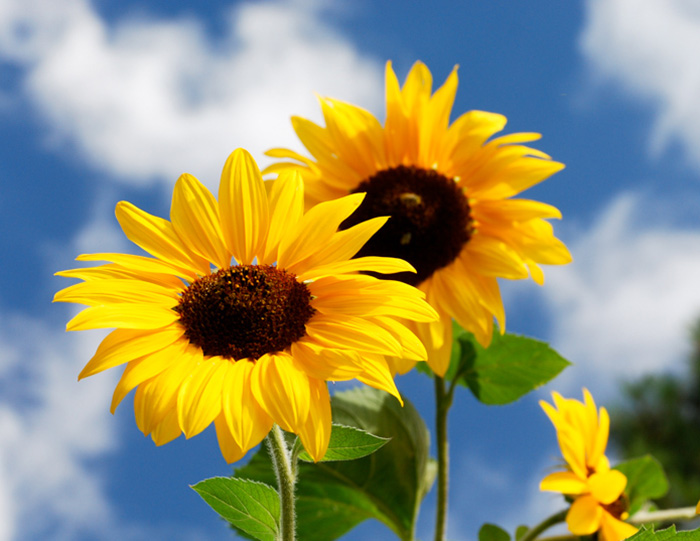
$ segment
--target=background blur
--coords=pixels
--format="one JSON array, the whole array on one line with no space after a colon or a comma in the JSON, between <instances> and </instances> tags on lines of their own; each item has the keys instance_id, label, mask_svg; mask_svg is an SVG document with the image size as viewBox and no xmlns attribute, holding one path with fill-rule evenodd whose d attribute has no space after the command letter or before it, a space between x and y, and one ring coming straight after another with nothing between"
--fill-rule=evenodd
<instances>
[{"instance_id":1,"label":"background blur","mask_svg":"<svg viewBox=\"0 0 700 541\"><path fill-rule=\"evenodd\" d=\"M124 198L153 214L168 217L172 186L180 173L189 171L213 189L229 151L244 146L264 165L263 150L277 145L301 150L288 118L294 113L321 121L314 92L359 104L383 119L383 66L390 58L401 81L418 58L431 68L437 87L458 63L460 83L454 114L477 108L507 115L506 133L535 130L544 136L536 145L568 168L524 195L560 207L565 219L554 227L575 256L572 266L547 269L544 288L525 281L503 284L509 331L546 339L575 364L546 388L510 406L486 408L461 389L451 415L452 476L449 539L470 541L485 520L513 529L519 523L533 524L563 506L559 495L538 492L539 479L557 462L555 431L536 403L553 389L580 399L582 385L590 388L599 404L610 406L620 401L619 381L652 373L681 374L690 348L690 328L700 312L700 63L700 4L697 0L465 1L423 3L382 0L277 0L254 2L151 0L1 0L0 7L0 245L3 269L0 307L0 540L45 539L87 540L230 539L227 528L187 484L232 471L220 456L213 428L187 442L182 438L159 449L136 429L129 398L110 416L109 401L120 371L114 369L77 384L77 375L102 337L101 332L64 333L72 307L51 304L52 293L71 282L51 275L74 266L73 257L85 252L134 251L119 229L112 210ZM398 380L399 387L432 425L432 383L415 372ZM431 538L435 495L430 493L422 509L418 533L420 538ZM385 527L367 522L346 539L392 538Z\"/></svg>"}]
</instances>

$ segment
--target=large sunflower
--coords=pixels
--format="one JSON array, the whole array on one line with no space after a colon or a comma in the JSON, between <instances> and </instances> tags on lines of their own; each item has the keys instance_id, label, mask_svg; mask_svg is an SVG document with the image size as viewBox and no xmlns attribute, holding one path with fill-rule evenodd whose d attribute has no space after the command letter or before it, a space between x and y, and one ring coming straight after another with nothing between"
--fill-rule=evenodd
<instances>
[{"instance_id":1,"label":"large sunflower","mask_svg":"<svg viewBox=\"0 0 700 541\"><path fill-rule=\"evenodd\" d=\"M401 89L390 62L386 67L386 120L383 127L373 115L361 108L329 98L320 98L325 128L301 117L292 117L294 130L313 157L309 158L287 149L271 149L267 155L288 160L267 167L265 173L292 167L300 171L306 185L307 204L330 200L352 193L368 193L361 206L340 228L346 228L372 217L390 215L392 220L357 254L390 256L405 259L417 269L417 273L394 276L423 290L440 315L440 321L413 327L429 349L429 363L435 372L443 376L449 364L452 318L475 335L481 344L488 345L492 335L494 315L503 333L506 319L496 278L522 279L529 275L540 285L544 279L539 264L564 264L572 260L567 249L553 234L552 226L544 219L561 217L557 209L544 203L510 198L565 167L544 153L523 145L540 137L533 133L520 133L489 139L507 124L504 115L470 110L450 124L450 115L458 83L456 68L444 84L432 95L432 75L425 65L419 62L414 65ZM400 373L411 369L413 362L396 362L395 367Z\"/></svg>"},{"instance_id":2,"label":"large sunflower","mask_svg":"<svg viewBox=\"0 0 700 541\"><path fill-rule=\"evenodd\" d=\"M84 280L57 293L54 300L88 305L68 323L67 330L115 328L104 340L78 377L83 378L121 364L127 365L113 395L112 412L131 389L137 388L134 403L137 426L159 446L181 435L195 436L214 421L221 450L227 462L236 461L264 438L274 423L299 435L307 451L318 461L326 452L332 422L326 380L357 379L399 397L385 355L424 359L426 352L420 341L399 320L429 321L438 317L419 291L400 282L373 278L363 272L388 273L410 271L412 266L396 258L352 257L386 223L387 217L372 219L338 233L338 225L359 207L365 194L355 194L318 205L305 212L303 183L296 172L280 175L267 192L256 163L245 150L233 151L224 167L217 200L194 176L183 174L174 187L170 221L148 214L127 202L118 203L115 214L127 237L155 258L112 253L80 255L78 261L110 261L100 266L63 271L56 274Z\"/></svg>"}]
</instances>

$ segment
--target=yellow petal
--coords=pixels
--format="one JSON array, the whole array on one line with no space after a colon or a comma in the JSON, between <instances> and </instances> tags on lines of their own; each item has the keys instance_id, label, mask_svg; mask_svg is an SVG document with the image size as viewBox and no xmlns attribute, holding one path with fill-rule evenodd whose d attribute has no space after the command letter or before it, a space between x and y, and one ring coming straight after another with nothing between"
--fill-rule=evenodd
<instances>
[{"instance_id":1,"label":"yellow petal","mask_svg":"<svg viewBox=\"0 0 700 541\"><path fill-rule=\"evenodd\" d=\"M621 472L617 470L610 470L606 472L594 473L588 478L588 482L592 496L600 502L604 504L610 504L616 501L623 492L627 482L626 476Z\"/></svg>"},{"instance_id":2,"label":"yellow petal","mask_svg":"<svg viewBox=\"0 0 700 541\"><path fill-rule=\"evenodd\" d=\"M455 67L448 77L443 86L438 89L428 102L425 108L421 119L420 142L421 153L419 163L432 167L438 164L442 145L449 122L450 116L456 93L458 84L457 67Z\"/></svg>"},{"instance_id":3,"label":"yellow petal","mask_svg":"<svg viewBox=\"0 0 700 541\"><path fill-rule=\"evenodd\" d=\"M188 174L183 174L176 183L174 188L170 215L173 226L177 234L190 249L202 257L212 262L219 268L228 268L231 263L231 255L223 241L223 234L221 229L218 204L212 193L193 176Z\"/></svg>"},{"instance_id":4,"label":"yellow petal","mask_svg":"<svg viewBox=\"0 0 700 541\"><path fill-rule=\"evenodd\" d=\"M189 251L175 231L171 223L161 218L151 215L127 202L123 201L116 205L115 214L127 238L155 257L173 265L187 272L190 277L209 273L209 262L200 256Z\"/></svg>"},{"instance_id":5,"label":"yellow petal","mask_svg":"<svg viewBox=\"0 0 700 541\"><path fill-rule=\"evenodd\" d=\"M181 384L190 373L192 368L201 358L201 351L190 345L178 358L173 359L169 367L154 377L140 384L136 393L142 403L140 408L136 409L137 423L140 429L146 434L150 433L172 409L176 412L177 397ZM118 403L119 397L125 394L120 381L115 391L112 403L112 413Z\"/></svg>"},{"instance_id":6,"label":"yellow petal","mask_svg":"<svg viewBox=\"0 0 700 541\"><path fill-rule=\"evenodd\" d=\"M162 306L130 304L124 303L115 305L99 306L92 306L83 310L68 322L66 328L70 331L104 328L150 329L158 329L166 327L179 320L179 315L171 309Z\"/></svg>"},{"instance_id":7,"label":"yellow petal","mask_svg":"<svg viewBox=\"0 0 700 541\"><path fill-rule=\"evenodd\" d=\"M178 325L173 325L157 331L125 329L117 329L113 331L102 341L93 357L89 361L78 376L79 380L107 369L133 360L140 357L150 354L173 344L184 335L184 328Z\"/></svg>"},{"instance_id":8,"label":"yellow petal","mask_svg":"<svg viewBox=\"0 0 700 541\"><path fill-rule=\"evenodd\" d=\"M422 361L427 360L428 354L425 346L421 340L406 326L409 322L400 322L388 317L378 317L368 318L390 332L401 345L403 349L401 357L414 361Z\"/></svg>"},{"instance_id":9,"label":"yellow petal","mask_svg":"<svg viewBox=\"0 0 700 541\"><path fill-rule=\"evenodd\" d=\"M608 441L610 421L607 410L603 407L601 407L597 430L596 430L592 444L592 450L589 459L589 465L594 468L600 461L604 454Z\"/></svg>"},{"instance_id":10,"label":"yellow petal","mask_svg":"<svg viewBox=\"0 0 700 541\"><path fill-rule=\"evenodd\" d=\"M352 170L361 178L368 178L378 170L384 167L386 163L382 141L383 133L381 125L373 115L362 108L329 98L320 100L328 137L333 141L335 153L346 168Z\"/></svg>"},{"instance_id":11,"label":"yellow petal","mask_svg":"<svg viewBox=\"0 0 700 541\"><path fill-rule=\"evenodd\" d=\"M222 410L222 394L223 384L227 371L227 365L230 361L221 357L204 357L197 365L192 367L190 374L181 384L177 399L178 421L187 439L198 434L211 424Z\"/></svg>"},{"instance_id":12,"label":"yellow petal","mask_svg":"<svg viewBox=\"0 0 700 541\"><path fill-rule=\"evenodd\" d=\"M223 406L223 413L229 433L240 450L247 451L262 441L272 427L273 421L262 409L254 398L251 389L251 375L255 365L254 361L240 360L229 364L223 388L222 402Z\"/></svg>"},{"instance_id":13,"label":"yellow petal","mask_svg":"<svg viewBox=\"0 0 700 541\"><path fill-rule=\"evenodd\" d=\"M304 185L300 174L296 171L288 170L280 173L273 183L270 195L270 227L266 242L265 253L262 264L274 264L278 259L278 250L280 242L286 232L296 227L303 215L304 209Z\"/></svg>"},{"instance_id":14,"label":"yellow petal","mask_svg":"<svg viewBox=\"0 0 700 541\"><path fill-rule=\"evenodd\" d=\"M540 483L540 490L545 491L551 491L569 495L577 495L588 491L588 486L585 481L572 472L556 472L546 476Z\"/></svg>"},{"instance_id":15,"label":"yellow petal","mask_svg":"<svg viewBox=\"0 0 700 541\"><path fill-rule=\"evenodd\" d=\"M309 414L311 396L308 377L305 372L297 367L292 357L288 354L282 352L274 355L265 355L256 361L251 378L251 388L256 401L279 426L288 432L299 433Z\"/></svg>"},{"instance_id":16,"label":"yellow petal","mask_svg":"<svg viewBox=\"0 0 700 541\"><path fill-rule=\"evenodd\" d=\"M324 457L329 444L331 429L331 415L330 398L326 382L315 378L309 378L310 394L310 406L308 418L299 431L299 436L305 449L314 460L316 462Z\"/></svg>"},{"instance_id":17,"label":"yellow petal","mask_svg":"<svg viewBox=\"0 0 700 541\"><path fill-rule=\"evenodd\" d=\"M365 244L386 222L390 218L386 217L378 217L366 221L356 225L346 230L340 231L331 236L329 240L323 245L319 245L317 251L304 260L304 267L308 268L345 261L351 259Z\"/></svg>"},{"instance_id":18,"label":"yellow petal","mask_svg":"<svg viewBox=\"0 0 700 541\"><path fill-rule=\"evenodd\" d=\"M54 302L68 302L85 304L89 306L96 306L117 303L137 303L159 305L169 308L177 305L179 290L169 289L146 281L126 279L104 279L75 284L57 292L54 297Z\"/></svg>"},{"instance_id":19,"label":"yellow petal","mask_svg":"<svg viewBox=\"0 0 700 541\"><path fill-rule=\"evenodd\" d=\"M581 495L572 504L567 514L566 521L570 531L576 535L588 535L597 531L600 527L603 510L592 496L588 495Z\"/></svg>"},{"instance_id":20,"label":"yellow petal","mask_svg":"<svg viewBox=\"0 0 700 541\"><path fill-rule=\"evenodd\" d=\"M604 511L601 520L601 526L599 536L600 541L621 541L630 537L637 533L638 528L632 525L617 519L608 513Z\"/></svg>"},{"instance_id":21,"label":"yellow petal","mask_svg":"<svg viewBox=\"0 0 700 541\"><path fill-rule=\"evenodd\" d=\"M306 325L306 332L312 342L331 348L354 350L363 353L374 353L401 356L402 348L398 341L386 330L361 318L346 316L340 321L336 318L327 318L320 314L316 314Z\"/></svg>"},{"instance_id":22,"label":"yellow petal","mask_svg":"<svg viewBox=\"0 0 700 541\"><path fill-rule=\"evenodd\" d=\"M372 354L362 355L361 359L363 366L363 372L357 376L358 380L377 389L383 390L396 397L403 407L403 400L395 384L392 371L384 357L380 355Z\"/></svg>"},{"instance_id":23,"label":"yellow petal","mask_svg":"<svg viewBox=\"0 0 700 541\"><path fill-rule=\"evenodd\" d=\"M410 155L417 156L418 138L412 137L409 129L408 112L404 106L398 81L389 60L385 66L385 82L386 109L385 132L385 143L387 150L387 159L389 164L396 165L403 163L404 157Z\"/></svg>"},{"instance_id":24,"label":"yellow petal","mask_svg":"<svg viewBox=\"0 0 700 541\"><path fill-rule=\"evenodd\" d=\"M170 442L177 438L182 432L178 424L177 413L173 407L165 416L161 422L156 426L151 434L153 440L157 446L160 446Z\"/></svg>"},{"instance_id":25,"label":"yellow petal","mask_svg":"<svg viewBox=\"0 0 700 541\"><path fill-rule=\"evenodd\" d=\"M316 279L321 277L362 272L363 271L380 273L381 274L391 274L401 272L415 272L414 267L407 262L401 259L387 257L369 256L364 257L359 257L348 261L335 263L301 271L297 273L299 280L303 281Z\"/></svg>"},{"instance_id":26,"label":"yellow petal","mask_svg":"<svg viewBox=\"0 0 700 541\"><path fill-rule=\"evenodd\" d=\"M191 347L186 340L179 340L171 345L132 361L127 365L114 391L112 400L111 409L113 414L118 405L129 392L139 385L165 371L181 361L190 347Z\"/></svg>"},{"instance_id":27,"label":"yellow petal","mask_svg":"<svg viewBox=\"0 0 700 541\"><path fill-rule=\"evenodd\" d=\"M426 323L415 323L414 327L419 338L425 345L427 354L427 362L433 372L441 377L444 376L450 364L452 345L452 317L446 312L438 307L436 307L439 317L437 321ZM432 278L429 278L421 287L426 286L430 292L432 288Z\"/></svg>"},{"instance_id":28,"label":"yellow petal","mask_svg":"<svg viewBox=\"0 0 700 541\"><path fill-rule=\"evenodd\" d=\"M386 295L379 292L373 295L368 291L345 295L319 296L314 293L314 282L309 287L310 292L317 297L310 303L314 308L326 314L349 315L361 317L389 316L408 319L416 321L433 321L437 319L437 315L433 308L423 300L416 296L412 298L408 296Z\"/></svg>"},{"instance_id":29,"label":"yellow petal","mask_svg":"<svg viewBox=\"0 0 700 541\"><path fill-rule=\"evenodd\" d=\"M293 266L316 253L318 249L326 244L335 234L340 224L358 208L365 196L364 192L350 195L332 201L328 201L314 206L303 216L295 228L286 231L280 241L278 264L282 267L298 273Z\"/></svg>"},{"instance_id":30,"label":"yellow petal","mask_svg":"<svg viewBox=\"0 0 700 541\"><path fill-rule=\"evenodd\" d=\"M493 315L482 306L474 290L470 288L471 283L468 276L462 275L463 280L452 279L444 273L438 272L431 277L434 296L429 296L429 301L434 306L438 306L457 321L463 328L472 332L477 340L483 345L489 345L492 335Z\"/></svg>"},{"instance_id":31,"label":"yellow petal","mask_svg":"<svg viewBox=\"0 0 700 541\"><path fill-rule=\"evenodd\" d=\"M317 379L339 381L355 378L362 370L362 364L359 354L352 350L341 350L328 348L303 339L291 344L291 355L297 360L300 367L310 376Z\"/></svg>"},{"instance_id":32,"label":"yellow petal","mask_svg":"<svg viewBox=\"0 0 700 541\"><path fill-rule=\"evenodd\" d=\"M219 191L219 199L222 230L228 246L239 264L250 264L256 256L263 256L264 246L269 226L269 211L266 192L258 166L250 154L245 149L237 149L228 158L223 169Z\"/></svg>"},{"instance_id":33,"label":"yellow petal","mask_svg":"<svg viewBox=\"0 0 700 541\"><path fill-rule=\"evenodd\" d=\"M475 235L469 242L461 256L464 260L468 268L477 269L480 274L501 278L516 279L522 279L527 278L529 274L524 262L517 252L507 244L496 238L485 235Z\"/></svg>"},{"instance_id":34,"label":"yellow petal","mask_svg":"<svg viewBox=\"0 0 700 541\"><path fill-rule=\"evenodd\" d=\"M408 111L411 116L419 117L419 113L422 108L430 97L432 90L432 75L427 67L424 63L417 61L411 68L402 88L402 97Z\"/></svg>"},{"instance_id":35,"label":"yellow petal","mask_svg":"<svg viewBox=\"0 0 700 541\"><path fill-rule=\"evenodd\" d=\"M239 446L234 439L229 431L229 427L222 412L215 420L215 425L218 443L222 454L227 463L234 463L244 457L247 451Z\"/></svg>"},{"instance_id":36,"label":"yellow petal","mask_svg":"<svg viewBox=\"0 0 700 541\"><path fill-rule=\"evenodd\" d=\"M82 254L75 259L78 261L109 261L132 271L156 274L168 274L185 278L190 278L193 272L184 272L175 265L161 260L147 257L128 254L110 253L95 253L93 254Z\"/></svg>"}]
</instances>

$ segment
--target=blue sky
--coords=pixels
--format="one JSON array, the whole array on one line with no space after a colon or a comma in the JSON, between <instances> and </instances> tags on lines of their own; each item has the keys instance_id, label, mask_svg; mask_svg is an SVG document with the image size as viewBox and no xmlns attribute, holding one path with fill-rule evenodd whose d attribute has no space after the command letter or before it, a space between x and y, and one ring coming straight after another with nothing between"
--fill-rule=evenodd
<instances>
[{"instance_id":1,"label":"blue sky","mask_svg":"<svg viewBox=\"0 0 700 541\"><path fill-rule=\"evenodd\" d=\"M108 409L118 369L77 383L77 374L102 338L100 332L64 333L71 307L49 303L54 292L67 284L52 273L71 267L79 252L133 251L119 230L112 210L123 198L152 213L167 217L172 186L181 172L190 172L214 188L227 154L244 146L264 164L263 150L276 145L302 150L288 122L292 113L320 120L314 92L362 105L383 119L383 65L390 58L401 80L415 60L425 61L439 84L458 63L460 82L454 114L477 108L507 115L506 133L531 130L544 134L537 146L568 167L525 195L558 206L565 216L555 227L576 259L570 267L547 269L544 288L528 282L503 283L509 330L549 340L575 365L545 389L509 407L486 408L462 391L452 411L452 494L449 539L471 540L484 520L508 526L536 522L562 504L556 496L538 493L537 483L558 455L553 431L536 402L552 389L578 397L585 384L603 405L615 403L618 380L650 372L682 370L689 325L700 312L700 99L700 68L695 53L700 47L700 8L694 0L471 1L422 3L359 0L340 2L316 0L240 2L5 0L0 5L0 239L4 270L0 301L0 539L230 539L227 529L187 485L231 470L219 454L213 430L157 448L137 431L128 399L112 417ZM397 383L431 423L430 381L413 373ZM367 523L346 539L392 538L383 526ZM429 539L435 498L431 493L422 510L418 536Z\"/></svg>"}]
</instances>

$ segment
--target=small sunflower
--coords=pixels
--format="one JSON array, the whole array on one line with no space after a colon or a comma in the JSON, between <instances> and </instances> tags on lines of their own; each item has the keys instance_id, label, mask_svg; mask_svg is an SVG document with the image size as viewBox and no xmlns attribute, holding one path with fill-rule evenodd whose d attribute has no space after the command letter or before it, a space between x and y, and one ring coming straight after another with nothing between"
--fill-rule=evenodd
<instances>
[{"instance_id":1,"label":"small sunflower","mask_svg":"<svg viewBox=\"0 0 700 541\"><path fill-rule=\"evenodd\" d=\"M154 257L109 253L80 255L78 261L109 261L99 266L63 271L56 274L84 281L59 291L53 300L88 305L67 324L67 331L114 327L82 371L79 380L118 365L127 364L112 399L111 412L133 388L136 424L160 446L183 434L189 439L214 422L222 454L229 463L237 460L264 438L274 424L299 435L305 448L316 461L324 456L330 436L331 414L326 380L356 379L399 397L385 356L425 359L426 352L418 338L399 321L429 321L438 317L419 291L401 282L377 279L365 274L412 271L410 264L394 258L352 256L381 228L388 218L375 218L339 232L337 226L360 206L365 194L355 194L318 205L305 212L303 182L296 172L280 175L267 191L256 163L244 149L234 150L224 166L217 199L194 177L184 173L175 185L169 221L149 214L124 201L116 205L116 216L127 237Z\"/></svg>"},{"instance_id":2,"label":"small sunflower","mask_svg":"<svg viewBox=\"0 0 700 541\"><path fill-rule=\"evenodd\" d=\"M624 491L628 478L621 472L610 468L605 452L609 434L609 416L605 408L601 407L599 413L590 392L584 388L584 403L574 399L565 399L556 392L552 393L555 407L543 401L539 402L555 427L560 448L567 465L566 470L549 474L541 481L540 489L564 494L574 499L565 519L570 531L576 535L589 535L599 531L600 541L622 541L637 532L637 528L623 521L628 517L628 501Z\"/></svg>"},{"instance_id":3,"label":"small sunflower","mask_svg":"<svg viewBox=\"0 0 700 541\"><path fill-rule=\"evenodd\" d=\"M540 285L544 278L539 264L566 264L572 259L566 247L554 236L552 227L545 219L562 217L557 209L543 203L511 197L551 176L564 167L546 154L522 144L541 138L537 133L520 133L489 139L507 124L503 115L473 110L449 122L458 82L456 67L442 87L432 94L432 76L425 64L415 63L401 89L390 62L386 66L386 120L383 127L373 115L358 107L329 98L320 99L325 128L301 117L292 117L294 130L313 158L308 158L288 149L271 149L267 155L284 160L267 168L264 173L279 172L290 166L299 170L305 180L307 204L330 200L352 193L368 194L358 210L340 225L345 229L372 217L390 215L392 220L357 254L398 257L411 263L418 271L414 274L402 273L393 277L419 287L442 317L436 322L412 325L427 347L431 369L441 376L448 370L453 319L473 333L483 346L490 344L494 315L503 333L506 321L497 278L522 279L529 275ZM402 373L410 369L414 363L396 361L395 368Z\"/></svg>"}]
</instances>

